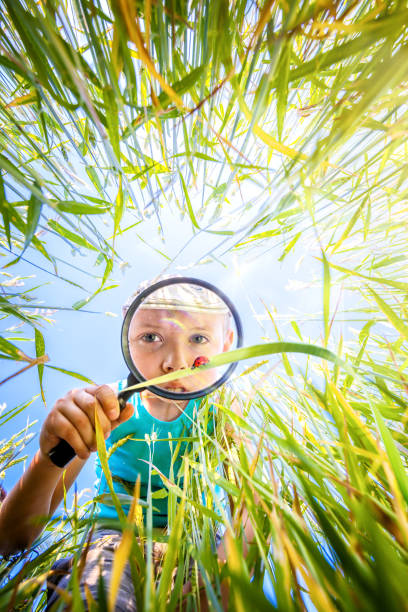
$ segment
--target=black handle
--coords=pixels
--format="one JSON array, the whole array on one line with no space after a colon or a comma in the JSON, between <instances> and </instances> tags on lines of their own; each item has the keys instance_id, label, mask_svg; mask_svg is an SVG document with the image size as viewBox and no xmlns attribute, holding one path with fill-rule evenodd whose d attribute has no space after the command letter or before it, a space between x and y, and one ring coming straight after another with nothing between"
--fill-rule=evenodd
<instances>
[{"instance_id":1,"label":"black handle","mask_svg":"<svg viewBox=\"0 0 408 612\"><path fill-rule=\"evenodd\" d=\"M118 395L118 399L120 410L121 411L124 409L128 400L135 392L132 390L128 391L121 391Z\"/></svg>"},{"instance_id":2,"label":"black handle","mask_svg":"<svg viewBox=\"0 0 408 612\"><path fill-rule=\"evenodd\" d=\"M56 446L49 451L48 455L52 462L58 467L62 468L66 466L75 456L75 452L73 448L66 441L62 439Z\"/></svg>"},{"instance_id":3,"label":"black handle","mask_svg":"<svg viewBox=\"0 0 408 612\"><path fill-rule=\"evenodd\" d=\"M58 467L63 468L75 457L75 451L65 440L61 440L56 446L49 451L48 455L52 462ZM123 391L118 394L118 398L120 410L121 412L124 408L128 399L134 394L134 390ZM136 384L136 380L131 373L128 377L128 385Z\"/></svg>"},{"instance_id":4,"label":"black handle","mask_svg":"<svg viewBox=\"0 0 408 612\"><path fill-rule=\"evenodd\" d=\"M137 389L137 391L133 390L129 390L125 389L126 390L118 392L118 398L120 410L121 411L124 409L128 400L135 392L139 393L143 391L145 387ZM140 382L135 377L132 373L129 373L127 380L127 388Z\"/></svg>"}]
</instances>

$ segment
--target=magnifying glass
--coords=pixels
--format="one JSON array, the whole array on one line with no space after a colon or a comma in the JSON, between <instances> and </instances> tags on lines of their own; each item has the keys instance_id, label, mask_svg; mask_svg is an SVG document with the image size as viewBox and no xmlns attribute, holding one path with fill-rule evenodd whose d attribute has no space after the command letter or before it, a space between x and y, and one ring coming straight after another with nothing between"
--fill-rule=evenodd
<instances>
[{"instance_id":1,"label":"magnifying glass","mask_svg":"<svg viewBox=\"0 0 408 612\"><path fill-rule=\"evenodd\" d=\"M171 400L189 400L205 396L224 384L237 366L237 362L211 368L211 359L222 353L241 347L243 340L242 324L236 308L228 297L215 286L205 281L188 277L173 277L154 284L139 293L129 307L124 318L121 334L122 353L129 371L128 386L138 385L137 390L125 388L118 395L120 410L124 408L128 400L134 393L143 391ZM49 453L50 458L58 467L63 467L76 455L71 446L62 439ZM149 380L172 374L171 379L157 384L149 384Z\"/></svg>"}]
</instances>

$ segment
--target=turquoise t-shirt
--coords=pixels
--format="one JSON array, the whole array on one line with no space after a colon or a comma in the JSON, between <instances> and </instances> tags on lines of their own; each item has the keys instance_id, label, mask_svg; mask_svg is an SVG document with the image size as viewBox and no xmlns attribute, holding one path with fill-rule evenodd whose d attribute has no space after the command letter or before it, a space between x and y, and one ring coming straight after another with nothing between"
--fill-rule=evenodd
<instances>
[{"instance_id":1,"label":"turquoise t-shirt","mask_svg":"<svg viewBox=\"0 0 408 612\"><path fill-rule=\"evenodd\" d=\"M160 471L167 478L176 479L188 441L182 441L176 455L179 438L187 438L191 437L201 399L190 400L183 412L173 421L161 421L150 415L142 403L139 393L135 393L128 401L135 406L134 416L114 429L106 441L106 447L108 456L113 446L117 444L108 461L113 480L115 492L120 495L133 495L134 485L139 474L141 479L140 499L146 502L148 494L149 473L153 471L151 475L151 493L164 488L163 482L156 470ZM98 456L96 456L95 467L97 478L95 484L96 495L105 497L106 504L99 500L96 510L99 519L117 519L117 513L113 505L109 503L110 493ZM167 497L153 499L153 527L166 527L168 522ZM127 381L123 380L119 382L119 391L126 387ZM129 504L121 503L126 514L129 509Z\"/></svg>"}]
</instances>

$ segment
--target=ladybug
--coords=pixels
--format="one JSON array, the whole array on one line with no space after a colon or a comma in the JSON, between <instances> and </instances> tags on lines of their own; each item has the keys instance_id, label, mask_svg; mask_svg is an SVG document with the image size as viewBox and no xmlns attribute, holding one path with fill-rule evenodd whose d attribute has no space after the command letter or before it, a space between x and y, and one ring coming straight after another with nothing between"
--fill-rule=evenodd
<instances>
[{"instance_id":1,"label":"ladybug","mask_svg":"<svg viewBox=\"0 0 408 612\"><path fill-rule=\"evenodd\" d=\"M209 359L207 357L203 356L200 356L196 357L192 366L192 369L202 366L208 363L209 363Z\"/></svg>"}]
</instances>

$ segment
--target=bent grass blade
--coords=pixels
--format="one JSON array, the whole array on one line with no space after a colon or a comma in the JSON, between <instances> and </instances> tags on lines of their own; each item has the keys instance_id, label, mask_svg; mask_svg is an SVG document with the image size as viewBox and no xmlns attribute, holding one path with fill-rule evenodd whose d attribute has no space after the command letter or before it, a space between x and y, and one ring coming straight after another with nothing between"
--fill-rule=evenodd
<instances>
[{"instance_id":1,"label":"bent grass blade","mask_svg":"<svg viewBox=\"0 0 408 612\"><path fill-rule=\"evenodd\" d=\"M345 362L331 351L325 348L307 344L288 342L276 342L250 346L237 349L220 354L212 358L209 363L199 367L202 369L208 369L247 359L270 355L285 353L295 353L318 357L341 366L350 374L355 376L356 374L351 366ZM129 390L137 390L146 386L146 384L155 385L190 376L195 373L194 369L189 368L161 376L150 379L145 382L127 387L124 391Z\"/></svg>"}]
</instances>

